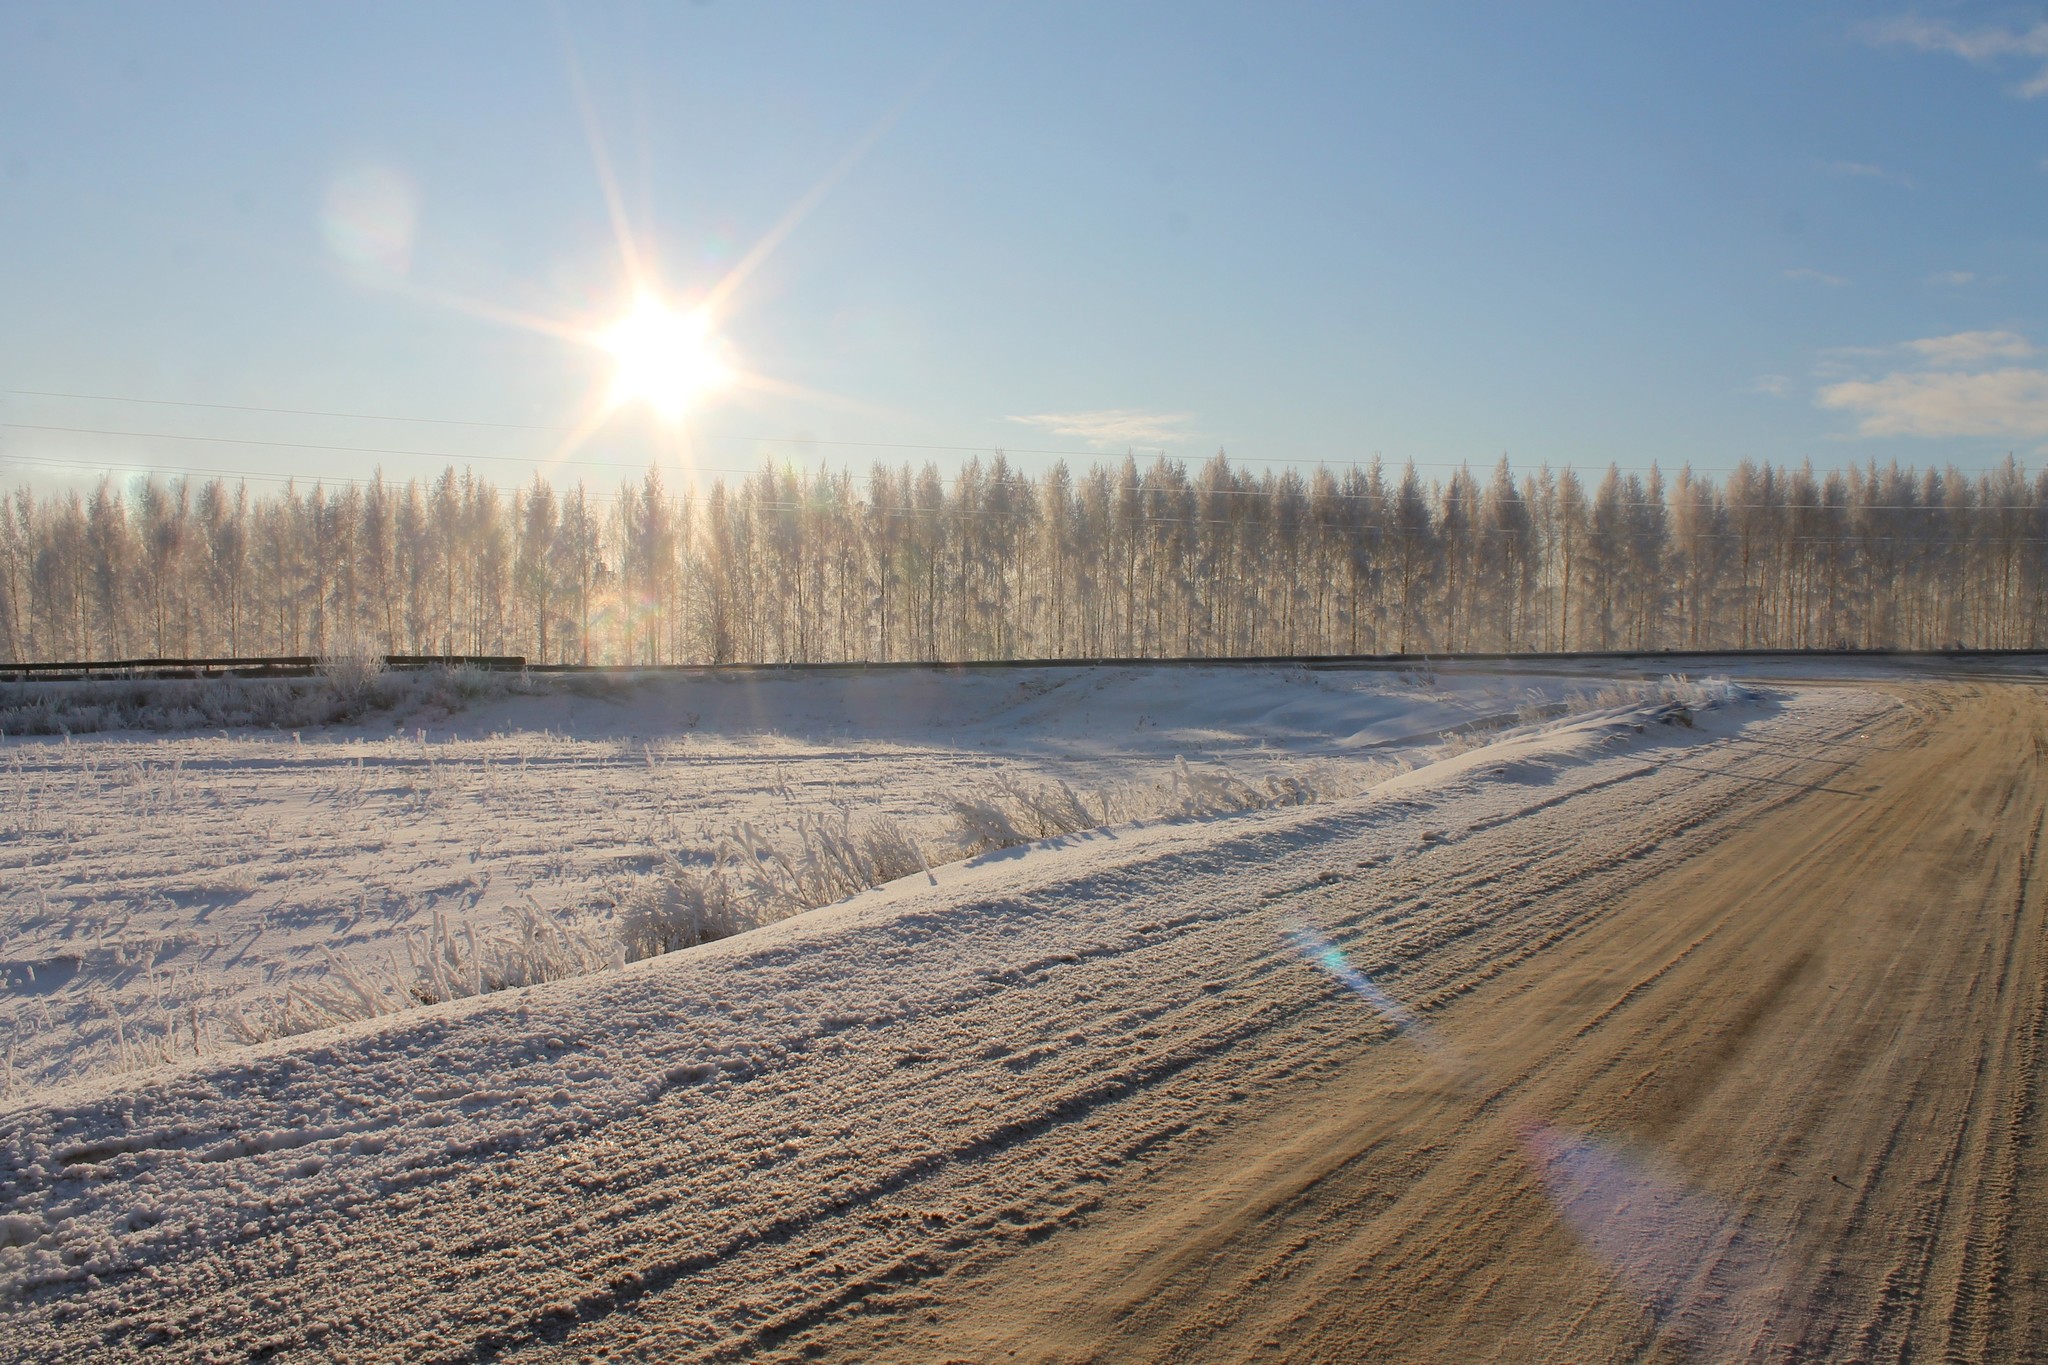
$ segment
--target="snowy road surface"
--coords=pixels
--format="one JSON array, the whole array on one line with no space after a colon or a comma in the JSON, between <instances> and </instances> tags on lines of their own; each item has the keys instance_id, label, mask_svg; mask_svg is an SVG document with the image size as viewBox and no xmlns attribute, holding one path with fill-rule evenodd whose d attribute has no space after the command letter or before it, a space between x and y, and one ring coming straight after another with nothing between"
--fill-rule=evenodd
<instances>
[{"instance_id":1,"label":"snowy road surface","mask_svg":"<svg viewBox=\"0 0 2048 1365\"><path fill-rule=\"evenodd\" d=\"M1066 1246L1152 1198L1189 1197L1171 1178L1219 1152L1320 1088L1366 1072L1413 1090L1472 1091L1468 1063L1431 1059L1421 1027L1595 942L1618 905L1767 815L1816 800L1879 743L1923 723L1926 706L1866 687L1802 690L1704 715L1699 729L1596 716L1416 770L1349 801L1200 822L1125 827L947 866L746 936L587 978L456 1003L191 1064L49 1090L0 1109L0 1337L10 1358L465 1360L528 1358L1003 1358L1034 1341L1056 1360L1088 1352L1035 1328L998 1342L972 1306L956 1288ZM1427 1170L1427 1151L1365 1148L1349 1168L1373 1174L1361 1208L1390 1207ZM1166 1359L1231 1358L1265 1342L1182 1338L1125 1353ZM1540 1024L1617 1007L1612 982L1583 980ZM1553 1166L1587 1168L1559 1138ZM1589 1251L1581 1276L1615 1282Z\"/></svg>"}]
</instances>

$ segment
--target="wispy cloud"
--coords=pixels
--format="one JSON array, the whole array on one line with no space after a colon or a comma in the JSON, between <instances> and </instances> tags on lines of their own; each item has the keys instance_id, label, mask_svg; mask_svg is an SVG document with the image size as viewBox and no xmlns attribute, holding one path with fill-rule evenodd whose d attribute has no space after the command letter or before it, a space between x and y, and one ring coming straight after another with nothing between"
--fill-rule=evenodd
<instances>
[{"instance_id":1,"label":"wispy cloud","mask_svg":"<svg viewBox=\"0 0 2048 1365\"><path fill-rule=\"evenodd\" d=\"M1834 287L1845 286L1848 282L1846 278L1828 273L1809 267L1800 267L1783 271L1783 279L1813 283Z\"/></svg>"},{"instance_id":2,"label":"wispy cloud","mask_svg":"<svg viewBox=\"0 0 2048 1365\"><path fill-rule=\"evenodd\" d=\"M1907 189L1916 188L1913 180L1902 172L1895 171L1878 164L1844 160L1828 162L1825 168L1830 174L1842 177L1877 181Z\"/></svg>"},{"instance_id":3,"label":"wispy cloud","mask_svg":"<svg viewBox=\"0 0 2048 1365\"><path fill-rule=\"evenodd\" d=\"M1905 16L1866 27L1865 36L1873 43L1911 47L1918 51L1951 54L1975 65L1989 67L2011 59L2043 63L2041 69L2014 89L2023 99L2048 95L2048 22L2037 22L2026 28L1995 26L1964 28L1942 21Z\"/></svg>"},{"instance_id":4,"label":"wispy cloud","mask_svg":"<svg viewBox=\"0 0 2048 1365\"><path fill-rule=\"evenodd\" d=\"M1930 285L1953 287L1965 287L1975 282L1976 278L1974 272L1958 270L1935 272L1927 278L1926 283Z\"/></svg>"},{"instance_id":5,"label":"wispy cloud","mask_svg":"<svg viewBox=\"0 0 2048 1365\"><path fill-rule=\"evenodd\" d=\"M1791 381L1788 376L1777 374L1758 375L1752 382L1750 391L1774 397L1785 397L1791 390Z\"/></svg>"},{"instance_id":6,"label":"wispy cloud","mask_svg":"<svg viewBox=\"0 0 2048 1365\"><path fill-rule=\"evenodd\" d=\"M2048 370L2013 364L2038 354L2026 337L2007 331L1977 331L1909 341L1900 348L1921 358L1923 368L1895 370L1875 378L1859 378L1826 385L1815 394L1818 406L1853 415L1857 434L1868 437L1983 437L2034 440L2048 438Z\"/></svg>"},{"instance_id":7,"label":"wispy cloud","mask_svg":"<svg viewBox=\"0 0 2048 1365\"><path fill-rule=\"evenodd\" d=\"M1823 388L1816 397L1820 406L1856 414L1858 434L1865 436L1976 437L2048 439L2048 370L2010 369L1978 374L1954 372L1895 373L1874 381L1850 381Z\"/></svg>"},{"instance_id":8,"label":"wispy cloud","mask_svg":"<svg viewBox=\"0 0 2048 1365\"><path fill-rule=\"evenodd\" d=\"M2026 338L2014 332L1985 330L1957 333L1945 336L1915 340L1905 343L1906 348L1920 355L1933 365L1945 368L1974 368L1992 361L2024 359L2033 355L2036 349Z\"/></svg>"},{"instance_id":9,"label":"wispy cloud","mask_svg":"<svg viewBox=\"0 0 2048 1365\"><path fill-rule=\"evenodd\" d=\"M1008 417L1009 421L1038 428L1057 436L1074 438L1102 448L1170 445L1189 437L1192 414L1148 411L1135 409L1104 409L1063 413L1050 413Z\"/></svg>"},{"instance_id":10,"label":"wispy cloud","mask_svg":"<svg viewBox=\"0 0 2048 1365\"><path fill-rule=\"evenodd\" d=\"M1838 380L1865 376L1869 369L1869 362L1874 358L1890 356L1895 357L1898 350L1897 346L1877 347L1839 346L1822 349L1817 355L1812 376L1817 380Z\"/></svg>"}]
</instances>

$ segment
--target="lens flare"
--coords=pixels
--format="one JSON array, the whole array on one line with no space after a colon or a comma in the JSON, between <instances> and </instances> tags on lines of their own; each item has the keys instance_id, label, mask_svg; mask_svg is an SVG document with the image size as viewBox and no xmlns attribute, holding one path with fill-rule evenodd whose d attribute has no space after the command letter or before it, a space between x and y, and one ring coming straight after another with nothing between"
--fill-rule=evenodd
<instances>
[{"instance_id":1,"label":"lens flare","mask_svg":"<svg viewBox=\"0 0 2048 1365\"><path fill-rule=\"evenodd\" d=\"M1440 1050L1435 1037L1415 1014L1383 991L1362 971L1350 964L1342 949L1316 930L1305 926L1297 926L1283 932L1283 937L1298 953L1369 1004L1399 1033L1409 1037L1427 1051L1436 1052Z\"/></svg>"},{"instance_id":2,"label":"lens flare","mask_svg":"<svg viewBox=\"0 0 2048 1365\"><path fill-rule=\"evenodd\" d=\"M331 178L323 195L321 227L328 247L351 270L367 277L400 278L409 272L418 214L418 194L411 182L399 172L385 165L367 164L344 168Z\"/></svg>"},{"instance_id":3,"label":"lens flare","mask_svg":"<svg viewBox=\"0 0 2048 1365\"><path fill-rule=\"evenodd\" d=\"M1772 1291L1768 1249L1746 1232L1736 1212L1718 1200L1687 1188L1651 1155L1539 1121L1524 1119L1516 1127L1523 1155L1540 1174L1550 1198L1580 1244L1617 1272L1664 1328L1715 1359L1735 1345L1728 1339L1746 1299Z\"/></svg>"},{"instance_id":4,"label":"lens flare","mask_svg":"<svg viewBox=\"0 0 2048 1365\"><path fill-rule=\"evenodd\" d=\"M1638 1295L1670 1339L1715 1358L1731 1349L1743 1308L1757 1297L1779 1298L1768 1248L1746 1231L1736 1210L1690 1188L1649 1155L1523 1114L1510 1116L1518 1146L1578 1243L1606 1264ZM1282 940L1304 959L1368 1005L1400 1036L1407 1038L1461 1078L1467 1090L1478 1095L1482 1076L1417 1014L1383 990L1323 933L1303 924L1282 930Z\"/></svg>"}]
</instances>

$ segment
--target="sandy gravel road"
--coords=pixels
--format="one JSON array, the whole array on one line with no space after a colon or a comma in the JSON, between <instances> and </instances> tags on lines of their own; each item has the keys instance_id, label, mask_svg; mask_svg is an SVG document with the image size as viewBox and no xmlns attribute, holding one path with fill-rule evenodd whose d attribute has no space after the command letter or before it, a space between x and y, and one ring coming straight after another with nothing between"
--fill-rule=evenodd
<instances>
[{"instance_id":1,"label":"sandy gravel road","mask_svg":"<svg viewBox=\"0 0 2048 1365\"><path fill-rule=\"evenodd\" d=\"M2028 686L1958 685L1904 689L1905 710L1840 748L1853 762L1746 817L1725 839L1653 852L1654 873L1614 893L1567 938L1481 982L1405 1032L1407 1057L1368 1048L1319 1081L1275 1089L1223 1116L1200 1154L1106 1188L1083 1224L1029 1248L989 1257L932 1292L926 1318L869 1317L824 1338L822 1354L843 1359L1066 1360L2035 1360L2048 1358L2048 1154L2043 1141L2044 889L2036 873L2048 803L2048 693Z\"/></svg>"}]
</instances>

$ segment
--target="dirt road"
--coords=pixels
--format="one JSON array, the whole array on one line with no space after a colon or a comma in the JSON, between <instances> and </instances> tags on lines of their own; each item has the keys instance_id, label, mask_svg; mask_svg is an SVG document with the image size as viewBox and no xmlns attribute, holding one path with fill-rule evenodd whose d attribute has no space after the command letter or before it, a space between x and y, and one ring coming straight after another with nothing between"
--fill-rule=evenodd
<instances>
[{"instance_id":1,"label":"dirt road","mask_svg":"<svg viewBox=\"0 0 2048 1365\"><path fill-rule=\"evenodd\" d=\"M2048 1358L2048 1150L2043 1147L2044 888L2035 874L2048 810L2048 693L2022 686L1958 686L1904 691L1905 711L1841 750L1847 767L1746 817L1706 849L1665 849L1670 864L1618 892L1562 940L1485 980L1444 977L1424 1005L1445 1001L1398 1046L1362 1049L1321 1080L1263 1091L1222 1115L1199 1153L1110 1185L1082 1224L931 1283L920 1313L859 1319L812 1344L824 1357L977 1360L2023 1360Z\"/></svg>"}]
</instances>

